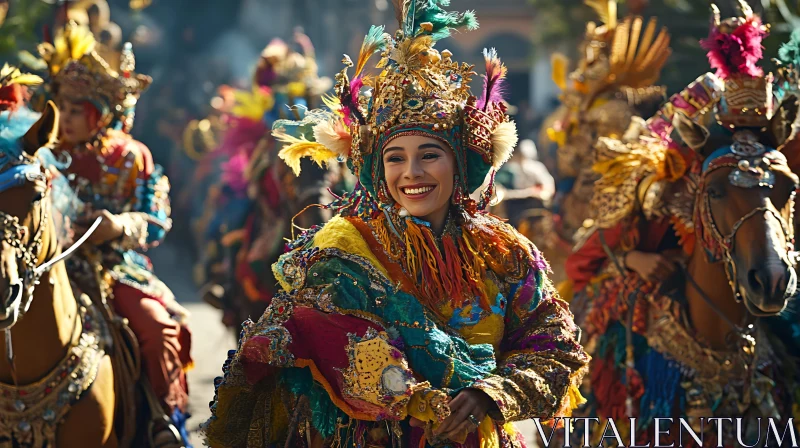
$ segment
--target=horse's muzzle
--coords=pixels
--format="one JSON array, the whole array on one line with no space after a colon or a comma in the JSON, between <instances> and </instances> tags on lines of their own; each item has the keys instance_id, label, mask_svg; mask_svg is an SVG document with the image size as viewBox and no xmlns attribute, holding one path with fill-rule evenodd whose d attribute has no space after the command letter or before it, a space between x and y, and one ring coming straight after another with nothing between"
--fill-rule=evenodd
<instances>
[{"instance_id":1,"label":"horse's muzzle","mask_svg":"<svg viewBox=\"0 0 800 448\"><path fill-rule=\"evenodd\" d=\"M746 293L745 304L751 313L760 316L765 316L778 314L784 310L790 297L795 294L797 287L797 275L794 269L782 263L779 265L763 265L748 272L744 288Z\"/></svg>"}]
</instances>

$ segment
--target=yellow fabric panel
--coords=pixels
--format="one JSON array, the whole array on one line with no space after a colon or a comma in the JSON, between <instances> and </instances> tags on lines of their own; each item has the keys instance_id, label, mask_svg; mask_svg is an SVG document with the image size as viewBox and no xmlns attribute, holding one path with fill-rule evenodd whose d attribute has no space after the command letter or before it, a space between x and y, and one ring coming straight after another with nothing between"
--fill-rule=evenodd
<instances>
[{"instance_id":1,"label":"yellow fabric panel","mask_svg":"<svg viewBox=\"0 0 800 448\"><path fill-rule=\"evenodd\" d=\"M352 224L342 217L337 216L331 219L314 237L314 245L320 249L335 248L351 254L359 256L367 260L382 273L388 277L388 272L381 264L359 232Z\"/></svg>"}]
</instances>

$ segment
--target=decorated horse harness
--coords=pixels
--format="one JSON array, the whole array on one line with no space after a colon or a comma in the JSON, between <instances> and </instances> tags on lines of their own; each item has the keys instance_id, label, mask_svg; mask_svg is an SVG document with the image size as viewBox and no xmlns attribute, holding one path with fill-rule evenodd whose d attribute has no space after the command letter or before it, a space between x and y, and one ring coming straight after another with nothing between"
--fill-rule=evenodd
<instances>
[{"instance_id":1,"label":"decorated horse harness","mask_svg":"<svg viewBox=\"0 0 800 448\"><path fill-rule=\"evenodd\" d=\"M46 376L32 384L19 385L15 373L11 325L5 328L5 351L12 373L14 385L0 384L0 445L15 443L24 447L50 447L55 446L58 425L77 402L89 391L96 377L110 340L109 331L102 316L86 295L80 295L72 335L66 355ZM0 211L0 235L3 241L11 246L22 265L22 279L10 286L2 304L12 311L0 317L16 321L22 318L30 307L35 289L43 275L55 265L71 255L80 245L84 243L100 223L99 218L78 241L59 255L40 264L39 254L43 246L44 227L48 217L48 207L41 205L38 226L26 246L24 240L29 231L27 227L20 224L19 218ZM39 162L27 156L21 156L19 162L12 162L10 167L0 174L0 192L21 186L28 182L48 182ZM50 193L50 183L37 201L44 201Z\"/></svg>"}]
</instances>

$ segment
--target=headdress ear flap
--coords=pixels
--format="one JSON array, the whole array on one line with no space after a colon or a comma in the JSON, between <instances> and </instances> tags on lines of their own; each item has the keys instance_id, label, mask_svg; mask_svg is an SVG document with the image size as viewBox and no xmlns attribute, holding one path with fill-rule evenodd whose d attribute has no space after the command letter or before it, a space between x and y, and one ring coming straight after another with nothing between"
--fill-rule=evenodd
<instances>
[{"instance_id":1,"label":"headdress ear flap","mask_svg":"<svg viewBox=\"0 0 800 448\"><path fill-rule=\"evenodd\" d=\"M27 132L23 137L23 146L27 154L34 155L41 147L53 145L57 138L59 126L59 112L53 101L48 101L42 114L38 120Z\"/></svg>"},{"instance_id":2,"label":"headdress ear flap","mask_svg":"<svg viewBox=\"0 0 800 448\"><path fill-rule=\"evenodd\" d=\"M673 138L678 141L683 143L704 158L706 155L704 150L708 143L710 132L703 126L693 121L685 114L681 111L676 111L673 118Z\"/></svg>"}]
</instances>

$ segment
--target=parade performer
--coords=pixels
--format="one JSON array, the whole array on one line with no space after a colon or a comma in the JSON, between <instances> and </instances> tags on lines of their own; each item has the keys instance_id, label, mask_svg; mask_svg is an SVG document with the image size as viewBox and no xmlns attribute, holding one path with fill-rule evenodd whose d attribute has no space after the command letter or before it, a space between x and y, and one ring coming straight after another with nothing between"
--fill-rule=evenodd
<instances>
[{"instance_id":1,"label":"parade performer","mask_svg":"<svg viewBox=\"0 0 800 448\"><path fill-rule=\"evenodd\" d=\"M797 178L788 166L787 157L775 149L785 143L798 109L785 102L778 109L772 96L771 75L765 75L758 64L762 57L761 42L768 30L743 1L742 16L722 21L715 7L709 37L701 42L716 73L706 73L673 97L650 120L633 125L622 139L600 138L596 170L600 176L591 202L598 228L569 260L568 272L585 297L578 297L570 304L585 332L587 346L593 346L588 411L603 419L625 420L636 417L636 427L626 428L621 438L643 446L655 440L654 418L684 418L702 443L686 434L683 446L738 446L766 438L754 417L771 418L782 429L798 411L797 336L800 332L794 300L796 277L790 252L793 242L793 207ZM742 425L714 426L708 419L713 417L744 418ZM670 250L680 250L684 256L669 257ZM677 439L677 424L670 435Z\"/></svg>"},{"instance_id":2,"label":"parade performer","mask_svg":"<svg viewBox=\"0 0 800 448\"><path fill-rule=\"evenodd\" d=\"M71 272L93 278L97 265L101 265L112 292L114 310L125 319L137 338L143 361L143 373L163 409L151 411L169 417L154 431L153 440L158 443L170 442L171 437L179 440L175 427L183 429L188 397L185 369L190 366L190 336L186 321L186 312L177 304L172 293L155 275L150 260L140 253L160 243L170 228L169 184L160 166L154 164L149 149L129 135L136 101L150 81L148 77L134 73L135 63L129 44L122 55L119 70L110 67L93 49L95 41L87 29L69 24L53 44L42 44L39 51L48 64L51 77L49 88L60 109L60 149L72 160L67 169L72 186L86 206L84 224L102 216L103 222L88 241L97 250L87 252L84 257L72 259ZM153 415L152 419L159 420L161 415Z\"/></svg>"},{"instance_id":3,"label":"parade performer","mask_svg":"<svg viewBox=\"0 0 800 448\"><path fill-rule=\"evenodd\" d=\"M303 51L296 51L280 39L273 40L264 50L254 78L256 82L251 91L234 92L235 103L222 144L210 157L222 163L221 177L213 205L215 215L207 229L209 263L207 271L212 283L222 282L223 288L206 288L210 292L218 290L217 294L206 295L206 300L224 309L223 321L238 332L241 321L261 314L275 293L270 267L285 250L285 240L293 236L292 220L300 211L317 202L323 189L324 171L309 162L302 176L295 178L287 166L279 161L275 142L268 127L279 120L302 119L308 107L320 102L320 94L331 87L331 79L319 76L313 47L307 36L296 32L295 39ZM305 213L294 223L306 228L322 222L317 213Z\"/></svg>"},{"instance_id":4,"label":"parade performer","mask_svg":"<svg viewBox=\"0 0 800 448\"><path fill-rule=\"evenodd\" d=\"M514 229L483 211L491 196L492 182L477 203L468 196L510 157L517 140L515 124L509 120L502 97L506 70L493 50L486 50L485 89L476 97L468 92L473 67L453 61L450 52L434 50L434 44L457 28L476 28L474 15L442 11L443 1L404 1L395 6L401 28L392 39L381 27L371 27L355 64L346 56L345 65L356 69L351 79L347 68L337 75L336 96L326 99L331 110L311 110L301 122L279 122L273 132L285 145L280 156L297 172L301 156L320 162L343 157L359 178L359 187L333 204L341 214L301 236L272 268L283 289L257 323L246 322L239 347L226 362L206 429L208 443L215 447L266 446L431 446L444 442L473 447L523 446L523 442L512 421L568 415L583 399L576 391L588 359L577 340L578 331L564 302L559 300L547 275L548 265L536 248ZM380 52L380 74L371 77L365 70L369 57Z\"/></svg>"},{"instance_id":5,"label":"parade performer","mask_svg":"<svg viewBox=\"0 0 800 448\"><path fill-rule=\"evenodd\" d=\"M560 144L557 154L557 202L554 207L559 216L559 233L563 239L573 244L581 239L591 227L589 202L597 176L593 171L596 141L600 137L621 137L635 117L650 117L665 99L665 87L655 85L662 69L671 53L669 36L664 28L658 29L654 17L645 26L641 17L629 16L619 22L617 16L617 2L613 0L587 0L586 3L596 10L603 24L588 23L577 67L565 80L562 75L554 76L563 90L562 101L568 109L556 111L562 117L550 133L551 137ZM565 73L564 62L554 64L554 74Z\"/></svg>"},{"instance_id":6,"label":"parade performer","mask_svg":"<svg viewBox=\"0 0 800 448\"><path fill-rule=\"evenodd\" d=\"M562 106L547 120L553 124L547 130L548 136L559 145L556 154L556 194L551 208L555 216L554 236L539 238L548 242L545 254L552 263L560 292L568 301L574 289L564 273L565 257L587 237L595 223L591 218L589 203L598 174L593 171L598 137L621 138L632 122L638 117L650 117L665 99L665 87L655 85L663 67L671 53L669 36L665 28L659 29L655 18L650 19L646 25L641 17L629 16L620 21L617 17L617 3L613 0L585 0L597 13L604 24L588 23L585 36L580 48L581 57L575 70L568 74L568 61L563 57L553 57L553 79L562 91Z\"/></svg>"}]
</instances>

